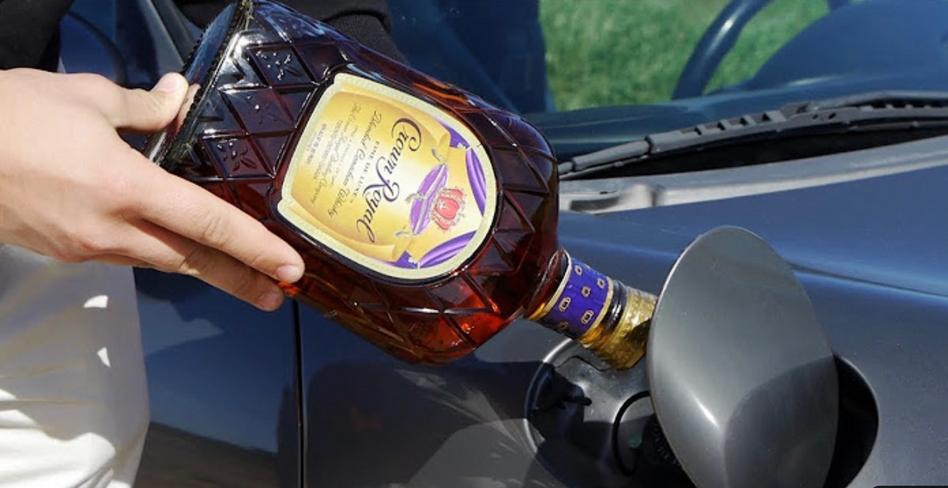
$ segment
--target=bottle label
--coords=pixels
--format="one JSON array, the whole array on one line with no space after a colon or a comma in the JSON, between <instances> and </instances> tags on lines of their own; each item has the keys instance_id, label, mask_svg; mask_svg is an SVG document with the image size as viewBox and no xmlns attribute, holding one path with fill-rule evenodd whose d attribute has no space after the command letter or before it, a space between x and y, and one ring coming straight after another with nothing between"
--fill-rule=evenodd
<instances>
[{"instance_id":1,"label":"bottle label","mask_svg":"<svg viewBox=\"0 0 948 488\"><path fill-rule=\"evenodd\" d=\"M615 285L612 279L567 254L568 260L568 268L555 293L530 319L570 337L577 338L601 322L606 314L614 292Z\"/></svg>"},{"instance_id":2,"label":"bottle label","mask_svg":"<svg viewBox=\"0 0 948 488\"><path fill-rule=\"evenodd\" d=\"M290 161L281 190L278 212L303 233L337 253L385 276L411 280L429 279L453 271L471 257L489 233L496 208L497 192L495 176L487 154L474 133L452 115L415 97L370 80L340 73L325 91L310 116Z\"/></svg>"}]
</instances>

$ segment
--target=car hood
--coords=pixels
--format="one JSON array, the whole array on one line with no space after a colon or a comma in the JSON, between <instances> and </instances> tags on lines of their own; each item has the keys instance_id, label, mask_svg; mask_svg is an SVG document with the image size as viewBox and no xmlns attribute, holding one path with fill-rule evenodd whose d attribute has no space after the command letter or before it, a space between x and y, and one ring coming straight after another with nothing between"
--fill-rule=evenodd
<instances>
[{"instance_id":1,"label":"car hood","mask_svg":"<svg viewBox=\"0 0 948 488\"><path fill-rule=\"evenodd\" d=\"M797 268L846 279L941 296L948 296L948 279L944 276L948 266L948 221L944 215L948 206L948 168L939 167L853 182L754 196L604 215L604 221L616 221L646 227L651 231L691 237L721 225L736 225L748 228L763 237ZM565 228L569 228L570 214L564 214Z\"/></svg>"},{"instance_id":2,"label":"car hood","mask_svg":"<svg viewBox=\"0 0 948 488\"><path fill-rule=\"evenodd\" d=\"M948 383L942 379L948 368L948 289L946 267L948 233L940 214L948 205L948 166L808 188L722 200L592 215L564 211L560 217L560 241L574 256L628 284L657 294L679 253L698 235L719 225L740 225L760 235L791 263L804 286L837 357L868 385L879 421L868 457L849 486L946 484L948 459ZM590 389L592 405L574 409L576 425L586 425L594 445L574 448L546 435L531 416L537 381L570 343L548 329L521 320L510 325L468 357L442 367L405 364L392 359L312 309L299 308L307 478L313 485L348 486L628 486L628 479L605 474L612 455L607 449L617 408L630 396L599 396ZM574 362L585 377L607 377L605 388L641 393L647 389L641 365L617 377ZM870 157L882 148L852 155ZM569 462L557 462L557 453L564 453Z\"/></svg>"}]
</instances>

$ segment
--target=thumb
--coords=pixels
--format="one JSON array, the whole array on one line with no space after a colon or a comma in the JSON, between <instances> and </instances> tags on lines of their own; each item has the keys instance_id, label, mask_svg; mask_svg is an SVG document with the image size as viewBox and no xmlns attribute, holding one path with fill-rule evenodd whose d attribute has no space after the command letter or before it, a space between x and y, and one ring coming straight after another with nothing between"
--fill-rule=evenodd
<instances>
[{"instance_id":1,"label":"thumb","mask_svg":"<svg viewBox=\"0 0 948 488\"><path fill-rule=\"evenodd\" d=\"M140 90L123 90L123 100L121 112L116 123L117 127L136 131L155 132L163 129L174 121L183 107L188 89L188 83L182 75L175 73L170 73L163 76L150 91Z\"/></svg>"}]
</instances>

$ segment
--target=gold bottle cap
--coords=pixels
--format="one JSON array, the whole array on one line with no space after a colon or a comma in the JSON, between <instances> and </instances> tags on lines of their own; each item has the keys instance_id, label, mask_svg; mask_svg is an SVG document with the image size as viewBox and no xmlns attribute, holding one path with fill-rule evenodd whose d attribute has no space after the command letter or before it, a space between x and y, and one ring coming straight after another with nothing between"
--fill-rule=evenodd
<instances>
[{"instance_id":1,"label":"gold bottle cap","mask_svg":"<svg viewBox=\"0 0 948 488\"><path fill-rule=\"evenodd\" d=\"M577 339L584 345L599 357L616 369L625 369L634 366L644 355L646 347L650 325L657 301L657 297L648 293L622 286L626 293L626 301L620 317L613 327L609 328L601 324L592 328Z\"/></svg>"}]
</instances>

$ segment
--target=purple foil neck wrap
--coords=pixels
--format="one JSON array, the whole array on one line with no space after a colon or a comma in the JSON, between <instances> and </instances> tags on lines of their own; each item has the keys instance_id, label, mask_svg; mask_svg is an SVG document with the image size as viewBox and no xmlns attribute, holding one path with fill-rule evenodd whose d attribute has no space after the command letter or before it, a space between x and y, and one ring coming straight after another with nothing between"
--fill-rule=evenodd
<instances>
[{"instance_id":1,"label":"purple foil neck wrap","mask_svg":"<svg viewBox=\"0 0 948 488\"><path fill-rule=\"evenodd\" d=\"M611 302L615 285L613 280L578 260L570 257L568 269L553 297L549 299L536 321L543 325L573 338L577 338L602 321Z\"/></svg>"}]
</instances>

